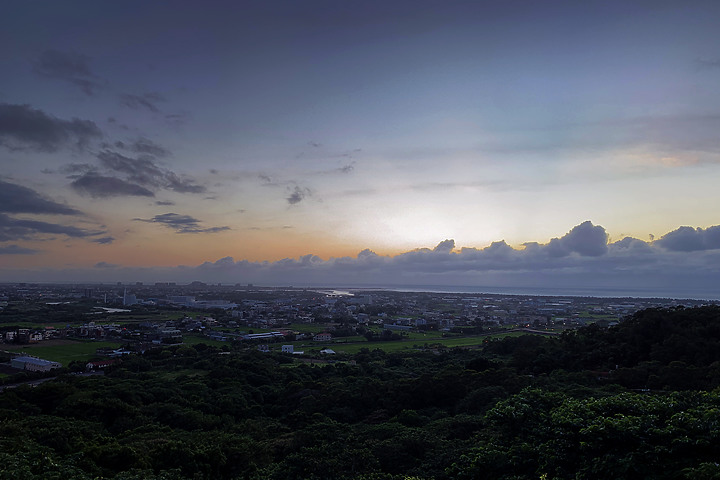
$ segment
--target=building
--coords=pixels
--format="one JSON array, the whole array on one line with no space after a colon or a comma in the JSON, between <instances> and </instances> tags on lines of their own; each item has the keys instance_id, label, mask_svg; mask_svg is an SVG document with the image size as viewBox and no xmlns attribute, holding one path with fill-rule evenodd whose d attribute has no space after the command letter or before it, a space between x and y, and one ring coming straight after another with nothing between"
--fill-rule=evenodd
<instances>
[{"instance_id":1,"label":"building","mask_svg":"<svg viewBox=\"0 0 720 480\"><path fill-rule=\"evenodd\" d=\"M53 369L63 367L60 363L35 357L25 356L20 356L11 359L11 366L14 368L30 371L49 371Z\"/></svg>"},{"instance_id":2,"label":"building","mask_svg":"<svg viewBox=\"0 0 720 480\"><path fill-rule=\"evenodd\" d=\"M314 341L332 341L332 334L325 332L316 335L313 338Z\"/></svg>"}]
</instances>

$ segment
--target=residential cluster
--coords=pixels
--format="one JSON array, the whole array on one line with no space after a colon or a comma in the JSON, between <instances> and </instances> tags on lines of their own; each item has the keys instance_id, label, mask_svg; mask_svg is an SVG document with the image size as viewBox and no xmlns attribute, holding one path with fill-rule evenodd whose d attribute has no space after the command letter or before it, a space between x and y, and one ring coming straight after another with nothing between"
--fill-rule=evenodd
<instances>
[{"instance_id":1,"label":"residential cluster","mask_svg":"<svg viewBox=\"0 0 720 480\"><path fill-rule=\"evenodd\" d=\"M214 285L197 282L186 285L167 283L146 285L139 282L133 284L91 285L0 284L0 343L26 345L59 339L103 340L132 345L132 350L143 351L153 346L183 343L185 334L200 335L217 342L250 341L260 344L261 351L271 343L286 343L281 351L298 354L287 341L307 341L328 344L340 337L365 335L370 339L380 331L384 336L379 339L399 339L408 332L434 331L468 335L511 328L530 329L540 333L580 327L591 322L609 326L637 310L654 307L691 306L716 303L696 300L579 297L549 297L521 295L415 292L361 289L344 291L318 288L263 288L250 285ZM115 314L155 319L152 314L167 311L183 313L168 320L120 321ZM25 360L24 369L53 368L41 363ZM102 350L98 352L109 357L122 355L130 351ZM294 330L292 324L318 324L315 328Z\"/></svg>"}]
</instances>

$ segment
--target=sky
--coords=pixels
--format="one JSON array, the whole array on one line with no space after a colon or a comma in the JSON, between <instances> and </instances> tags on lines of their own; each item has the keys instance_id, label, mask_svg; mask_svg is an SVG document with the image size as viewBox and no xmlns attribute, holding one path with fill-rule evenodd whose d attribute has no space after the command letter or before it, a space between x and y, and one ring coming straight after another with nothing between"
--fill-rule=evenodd
<instances>
[{"instance_id":1,"label":"sky","mask_svg":"<svg viewBox=\"0 0 720 480\"><path fill-rule=\"evenodd\" d=\"M713 1L458 1L396 0L352 2L324 1L9 1L0 4L0 281L194 281L310 285L315 283L653 288L679 291L713 290L720 280L720 134L720 3Z\"/></svg>"}]
</instances>

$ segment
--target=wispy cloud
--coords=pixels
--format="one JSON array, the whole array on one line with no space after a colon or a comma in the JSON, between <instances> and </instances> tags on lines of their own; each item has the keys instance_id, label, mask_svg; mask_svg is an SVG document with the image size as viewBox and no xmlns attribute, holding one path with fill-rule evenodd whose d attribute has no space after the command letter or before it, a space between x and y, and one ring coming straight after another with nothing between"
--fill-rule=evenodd
<instances>
[{"instance_id":1,"label":"wispy cloud","mask_svg":"<svg viewBox=\"0 0 720 480\"><path fill-rule=\"evenodd\" d=\"M71 84L79 88L84 93L89 96L93 95L95 91L103 87L106 82L103 81L92 72L89 65L90 57L76 53L59 51L50 49L42 53L34 66L33 71L37 74L45 77L62 80Z\"/></svg>"},{"instance_id":2,"label":"wispy cloud","mask_svg":"<svg viewBox=\"0 0 720 480\"><path fill-rule=\"evenodd\" d=\"M173 213L171 213L157 215L150 219L135 218L134 220L139 221L153 223L158 223L174 230L178 233L184 234L189 233L214 233L231 229L227 226L201 228L201 221L188 215L184 215Z\"/></svg>"},{"instance_id":3,"label":"wispy cloud","mask_svg":"<svg viewBox=\"0 0 720 480\"><path fill-rule=\"evenodd\" d=\"M79 210L46 198L30 188L20 185L0 180L0 212L13 213L48 214L71 215L78 215L83 214Z\"/></svg>"},{"instance_id":4,"label":"wispy cloud","mask_svg":"<svg viewBox=\"0 0 720 480\"><path fill-rule=\"evenodd\" d=\"M166 100L159 92L148 92L140 95L130 94L120 94L120 103L124 106L134 110L146 110L155 113L159 113L160 110L157 104Z\"/></svg>"},{"instance_id":5,"label":"wispy cloud","mask_svg":"<svg viewBox=\"0 0 720 480\"><path fill-rule=\"evenodd\" d=\"M98 153L97 157L100 161L101 165L111 171L126 175L127 181L148 188L163 188L182 193L204 193L207 189L190 178L180 176L174 172L158 165L152 155L141 155L134 158L112 151L106 150ZM163 148L152 144L152 149ZM149 148L147 143L144 148Z\"/></svg>"},{"instance_id":6,"label":"wispy cloud","mask_svg":"<svg viewBox=\"0 0 720 480\"><path fill-rule=\"evenodd\" d=\"M27 105L0 103L0 145L10 150L30 150L48 152L55 152L68 145L83 149L93 140L101 138L103 134L94 122L75 118L68 120L59 119Z\"/></svg>"},{"instance_id":7,"label":"wispy cloud","mask_svg":"<svg viewBox=\"0 0 720 480\"><path fill-rule=\"evenodd\" d=\"M77 193L95 198L103 198L123 196L137 196L154 197L155 194L150 190L142 186L125 181L119 178L87 173L73 180L71 186Z\"/></svg>"},{"instance_id":8,"label":"wispy cloud","mask_svg":"<svg viewBox=\"0 0 720 480\"><path fill-rule=\"evenodd\" d=\"M0 255L26 255L35 254L39 252L39 250L32 249L18 246L19 245L12 245L0 246Z\"/></svg>"},{"instance_id":9,"label":"wispy cloud","mask_svg":"<svg viewBox=\"0 0 720 480\"><path fill-rule=\"evenodd\" d=\"M130 156L106 149L100 152L96 156L100 163L99 168L88 164L73 164L67 165L61 169L65 174L70 174L69 178L73 179L71 186L77 193L97 198L124 196L141 196L154 197L157 190L163 189L170 190L180 193L188 193L197 194L206 192L206 187L195 182L192 178L180 175L157 164L154 154L169 155L168 151L148 140L144 139L131 145L120 144L121 149L140 150L153 153L142 153L137 156Z\"/></svg>"},{"instance_id":10,"label":"wispy cloud","mask_svg":"<svg viewBox=\"0 0 720 480\"><path fill-rule=\"evenodd\" d=\"M120 265L110 263L102 261L101 262L97 262L94 266L94 268L103 269L112 269L120 267Z\"/></svg>"},{"instance_id":11,"label":"wispy cloud","mask_svg":"<svg viewBox=\"0 0 720 480\"><path fill-rule=\"evenodd\" d=\"M83 238L96 236L105 232L91 231L72 226L64 225L42 221L25 219L14 218L4 214L0 214L0 242L36 239L39 235L56 234L76 238Z\"/></svg>"},{"instance_id":12,"label":"wispy cloud","mask_svg":"<svg viewBox=\"0 0 720 480\"><path fill-rule=\"evenodd\" d=\"M108 244L112 244L115 240L115 238L110 236L105 236L107 237L103 237L96 239L91 240L95 243L106 245Z\"/></svg>"}]
</instances>

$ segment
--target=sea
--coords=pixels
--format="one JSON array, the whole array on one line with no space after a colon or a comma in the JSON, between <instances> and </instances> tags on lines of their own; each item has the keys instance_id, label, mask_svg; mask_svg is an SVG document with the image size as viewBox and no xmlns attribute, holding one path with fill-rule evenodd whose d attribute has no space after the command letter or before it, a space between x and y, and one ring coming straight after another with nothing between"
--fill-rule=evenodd
<instances>
[{"instance_id":1,"label":"sea","mask_svg":"<svg viewBox=\"0 0 720 480\"><path fill-rule=\"evenodd\" d=\"M343 285L330 287L315 285L306 288L321 289L331 291L338 295L347 294L361 290L382 290L402 292L456 293L471 294L514 295L560 297L634 298L682 299L716 301L720 300L720 289L694 290L671 289L613 288L583 288L561 287L520 287L428 285L380 285L360 284L356 285Z\"/></svg>"}]
</instances>

